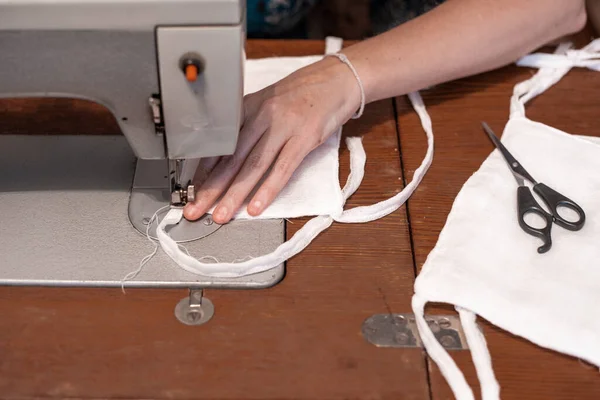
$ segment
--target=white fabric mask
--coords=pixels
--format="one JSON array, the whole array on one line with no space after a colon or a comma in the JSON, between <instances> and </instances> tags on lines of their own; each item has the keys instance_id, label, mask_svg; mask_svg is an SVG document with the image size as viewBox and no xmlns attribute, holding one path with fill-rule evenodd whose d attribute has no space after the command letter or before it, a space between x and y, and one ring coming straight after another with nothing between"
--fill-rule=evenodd
<instances>
[{"instance_id":1,"label":"white fabric mask","mask_svg":"<svg viewBox=\"0 0 600 400\"><path fill-rule=\"evenodd\" d=\"M289 218L301 216L316 216L309 221L289 240L281 245L274 252L244 262L234 263L204 263L182 251L178 245L166 232L166 228L177 224L183 219L182 209L171 209L159 224L157 231L158 240L161 247L177 265L192 273L213 277L238 277L262 272L276 267L307 247L313 239L326 229L335 221L345 223L358 223L367 222L386 216L401 207L410 196L420 182L430 165L433 157L433 134L430 120L419 93L410 93L409 98L420 119L428 139L428 150L421 165L415 172L412 181L399 193L393 197L371 206L359 207L343 211L344 203L360 186L364 173L366 158L361 139L356 137L346 139L350 155L351 171L346 184L342 191L338 179L340 130L322 146L314 150L302 163L284 190L259 218ZM245 80L247 82L246 93L255 91L277 81L303 66L321 59L323 56L289 57L247 61ZM335 53L341 49L342 41L336 38L327 38L326 43L326 53ZM252 219L243 209L234 218ZM319 188L319 194L315 197L315 187Z\"/></svg>"},{"instance_id":2,"label":"white fabric mask","mask_svg":"<svg viewBox=\"0 0 600 400\"><path fill-rule=\"evenodd\" d=\"M495 150L465 184L458 195L436 245L428 257L416 281L412 305L421 337L430 356L438 365L458 400L473 399L473 394L464 377L450 356L436 340L423 317L426 302L448 303L457 307L481 385L483 400L499 399L500 392L484 337L475 325L475 314L497 326L541 346L585 360L600 367L600 319L590 318L600 300L600 147L595 139L574 136L528 119L525 115L525 103L554 85L573 67L586 67L600 71L600 39L579 51L570 50L568 45L561 45L553 55L534 54L519 60L518 65L541 68L532 78L515 86L510 117L502 136L502 143L534 178L570 198L582 207L586 214L586 223L580 231L572 232L552 224L553 245L548 253L537 254L541 240L522 231L517 221L517 184L499 151Z\"/></svg>"}]
</instances>

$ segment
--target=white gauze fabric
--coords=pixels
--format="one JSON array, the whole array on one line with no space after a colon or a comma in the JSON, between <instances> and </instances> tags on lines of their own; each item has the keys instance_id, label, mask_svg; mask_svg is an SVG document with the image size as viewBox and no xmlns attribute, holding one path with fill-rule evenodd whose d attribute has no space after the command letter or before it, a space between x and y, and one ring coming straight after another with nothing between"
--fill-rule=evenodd
<instances>
[{"instance_id":1,"label":"white gauze fabric","mask_svg":"<svg viewBox=\"0 0 600 400\"><path fill-rule=\"evenodd\" d=\"M233 219L263 219L296 218L305 216L326 215L338 214L342 212L343 201L341 188L338 177L339 165L339 149L342 129L338 129L327 141L307 155L303 161L290 178L287 184L270 205L258 216L254 217L249 215L247 211L248 202L264 179L260 181L256 188L233 217ZM255 93L277 82L300 69L321 60L324 56L307 56L303 57L275 57L247 60L244 66L244 95ZM183 169L182 180L186 181L193 176L200 161L205 165L212 165L211 160L186 160ZM326 42L326 52L335 52L339 50L341 42L336 38L328 38ZM216 205L207 212L212 215Z\"/></svg>"},{"instance_id":2,"label":"white gauze fabric","mask_svg":"<svg viewBox=\"0 0 600 400\"><path fill-rule=\"evenodd\" d=\"M361 223L381 218L395 211L405 203L423 178L433 159L433 134L431 121L419 94L415 92L408 95L411 103L419 116L428 141L428 150L420 167L415 171L412 181L401 192L389 199L373 205L344 210L345 201L356 191L362 182L366 157L361 138L348 138L346 142L350 155L351 171L343 190L339 190L338 172L339 146L341 128L329 141L309 155L300 166L294 177L282 193L260 218L288 218L300 216L316 216L309 221L289 240L281 245L273 252L244 262L232 263L205 263L185 253L167 233L167 228L181 222L184 212L180 209L171 209L160 222L157 231L157 238L162 249L180 267L192 273L213 277L238 277L259 273L276 267L306 248L316 236L325 230L335 221L343 223ZM274 58L263 60L248 60L246 69L248 73L246 90L250 92L274 82L301 67L322 58L323 56L308 57ZM341 48L342 40L335 38L328 38L326 42L326 53L338 52ZM237 214L238 218L250 218L244 210Z\"/></svg>"},{"instance_id":3,"label":"white gauze fabric","mask_svg":"<svg viewBox=\"0 0 600 400\"><path fill-rule=\"evenodd\" d=\"M493 151L475 174L468 179L456 199L437 243L416 280L413 306L419 330L428 353L438 365L458 400L473 399L473 394L463 375L449 355L437 341L423 318L426 302L448 303L457 306L480 382L483 400L500 399L499 385L494 376L491 360L483 335L475 325L475 315L479 315L499 327L543 347L576 357L600 367L600 319L590 318L600 300L600 148L597 140L572 135L526 118L525 103L546 90L557 82L575 66L600 70L600 39L581 50L571 50L569 44L560 45L554 55L532 54L520 60L517 65L541 68L532 78L515 86L510 106L511 114L500 140L533 177L572 199L586 211L586 223L580 232L570 232L553 223L552 231L553 245L547 254L537 254L542 241L522 231L517 221L517 183L498 149Z\"/></svg>"}]
</instances>

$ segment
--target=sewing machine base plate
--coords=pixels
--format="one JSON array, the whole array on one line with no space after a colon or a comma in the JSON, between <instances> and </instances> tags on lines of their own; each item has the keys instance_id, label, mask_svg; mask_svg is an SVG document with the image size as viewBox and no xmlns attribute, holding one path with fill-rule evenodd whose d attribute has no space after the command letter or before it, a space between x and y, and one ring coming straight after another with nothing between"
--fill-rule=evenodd
<instances>
[{"instance_id":1,"label":"sewing machine base plate","mask_svg":"<svg viewBox=\"0 0 600 400\"><path fill-rule=\"evenodd\" d=\"M284 277L284 265L263 273L241 278L208 278L189 273L179 267L159 248L155 255L132 280L122 281L125 276L138 268L142 259L153 251L156 245L132 226L128 212L137 161L123 136L62 136L0 135L0 212L3 228L0 232L0 285L135 287L237 288L243 289L263 288L275 285ZM282 220L238 221L220 227L204 225L206 235L200 240L183 243L192 256L199 258L208 255L220 261L230 262L271 252L285 240L285 226Z\"/></svg>"}]
</instances>

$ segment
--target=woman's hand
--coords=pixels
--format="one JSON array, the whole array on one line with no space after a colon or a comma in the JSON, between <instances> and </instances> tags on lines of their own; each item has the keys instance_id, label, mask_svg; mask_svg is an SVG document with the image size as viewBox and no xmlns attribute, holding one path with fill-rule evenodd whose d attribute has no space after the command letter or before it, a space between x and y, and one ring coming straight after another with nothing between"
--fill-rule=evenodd
<instances>
[{"instance_id":1,"label":"woman's hand","mask_svg":"<svg viewBox=\"0 0 600 400\"><path fill-rule=\"evenodd\" d=\"M218 202L213 214L214 221L220 224L229 222L261 180L265 179L249 202L247 212L253 216L260 215L284 187L296 169L307 155L326 140L358 110L360 103L360 90L350 68L334 57L327 57L322 60L299 70L271 86L244 98L244 108L243 125L240 132L236 152L231 156L223 157L213 162L209 172L200 167L194 180L197 186L196 201L187 205L184 210L184 217L189 220L196 220L201 217Z\"/></svg>"}]
</instances>

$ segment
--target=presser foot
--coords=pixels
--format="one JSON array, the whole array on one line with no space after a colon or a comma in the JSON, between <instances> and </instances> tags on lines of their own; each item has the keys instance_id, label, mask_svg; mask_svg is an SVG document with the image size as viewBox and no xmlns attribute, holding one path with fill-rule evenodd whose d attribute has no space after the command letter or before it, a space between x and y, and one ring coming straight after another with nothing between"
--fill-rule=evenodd
<instances>
[{"instance_id":1,"label":"presser foot","mask_svg":"<svg viewBox=\"0 0 600 400\"><path fill-rule=\"evenodd\" d=\"M154 161L138 160L128 207L129 218L134 228L144 235L148 234L151 238L156 239L156 230L160 222L169 210L174 207L183 206L184 202L190 200L188 193L193 197L193 186L185 191L174 191L167 175L164 161ZM169 234L174 241L181 243L202 239L220 229L221 225L215 223L210 215L205 215L201 219L191 222L184 219L178 224L169 229ZM175 199L175 195L182 196Z\"/></svg>"},{"instance_id":2,"label":"presser foot","mask_svg":"<svg viewBox=\"0 0 600 400\"><path fill-rule=\"evenodd\" d=\"M160 222L171 208L170 197L171 194L169 189L139 189L133 188L131 194L129 206L129 219L135 229L145 236L148 234L151 238L156 239L156 230ZM169 234L174 241L182 243L201 239L217 231L221 226L213 221L211 215L206 215L199 220L191 222L184 219L178 224L169 229Z\"/></svg>"}]
</instances>

